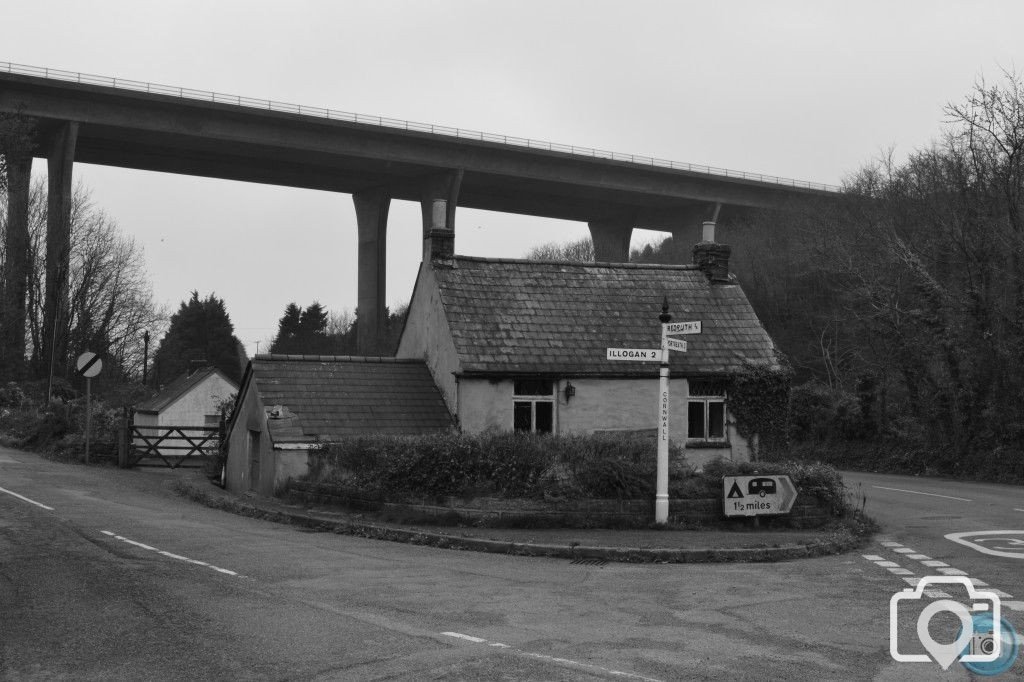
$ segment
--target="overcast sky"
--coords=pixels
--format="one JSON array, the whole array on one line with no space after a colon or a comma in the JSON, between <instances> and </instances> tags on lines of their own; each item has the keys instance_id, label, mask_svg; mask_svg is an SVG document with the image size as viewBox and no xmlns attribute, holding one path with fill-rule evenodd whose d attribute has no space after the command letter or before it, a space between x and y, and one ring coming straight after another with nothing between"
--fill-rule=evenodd
<instances>
[{"instance_id":1,"label":"overcast sky","mask_svg":"<svg viewBox=\"0 0 1024 682\"><path fill-rule=\"evenodd\" d=\"M996 81L1001 67L1024 68L1024 1L904 2L745 1L581 2L307 1L163 1L0 0L0 61L94 74L459 127L833 184L892 146L900 157L938 136L946 102L961 100L981 74ZM270 339L286 304L319 301L333 311L356 308L356 228L351 196L76 164L74 177L91 190L94 201L143 246L157 300L173 308L193 289L223 297L238 334L252 354L256 341ZM586 225L459 209L456 220L456 252L471 255L517 258L539 243L587 236ZM387 300L393 305L409 300L420 255L420 215L418 205L393 201L389 222ZM633 246L659 236L655 233L636 232Z\"/></svg>"}]
</instances>

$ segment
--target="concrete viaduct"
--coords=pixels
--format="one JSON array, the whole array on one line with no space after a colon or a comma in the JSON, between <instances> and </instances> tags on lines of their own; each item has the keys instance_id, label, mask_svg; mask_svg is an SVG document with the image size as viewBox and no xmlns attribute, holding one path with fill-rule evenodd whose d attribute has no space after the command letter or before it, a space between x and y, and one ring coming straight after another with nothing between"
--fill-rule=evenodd
<instances>
[{"instance_id":1,"label":"concrete viaduct","mask_svg":"<svg viewBox=\"0 0 1024 682\"><path fill-rule=\"evenodd\" d=\"M695 236L702 221L737 207L790 208L835 192L833 187L509 137L115 79L0 63L0 112L34 118L36 145L24 163L9 163L9 204L15 212L26 206L31 156L47 159L49 174L48 241L58 244L68 234L72 169L76 162L348 193L353 196L358 228L358 304L360 353L374 351L384 320L387 216L391 199L419 201L422 208L424 253L430 253L432 234L451 237L454 230L456 206L587 222L599 261L626 261L632 230L639 227ZM67 274L67 254L54 247L52 272Z\"/></svg>"}]
</instances>

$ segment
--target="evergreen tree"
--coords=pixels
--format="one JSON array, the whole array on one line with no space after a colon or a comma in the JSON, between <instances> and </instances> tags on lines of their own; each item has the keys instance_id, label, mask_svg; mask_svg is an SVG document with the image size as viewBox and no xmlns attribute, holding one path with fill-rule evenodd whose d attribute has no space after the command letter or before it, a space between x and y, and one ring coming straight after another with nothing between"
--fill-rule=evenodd
<instances>
[{"instance_id":1,"label":"evergreen tree","mask_svg":"<svg viewBox=\"0 0 1024 682\"><path fill-rule=\"evenodd\" d=\"M328 313L319 302L315 301L302 312L299 327L303 352L307 354L330 354L327 332Z\"/></svg>"},{"instance_id":2,"label":"evergreen tree","mask_svg":"<svg viewBox=\"0 0 1024 682\"><path fill-rule=\"evenodd\" d=\"M270 348L270 353L289 354L296 354L301 352L298 348L299 339L301 332L301 322L302 312L295 302L288 304L283 315L279 321L278 332Z\"/></svg>"},{"instance_id":3,"label":"evergreen tree","mask_svg":"<svg viewBox=\"0 0 1024 682\"><path fill-rule=\"evenodd\" d=\"M225 307L224 301L211 294L205 299L200 299L198 292L193 290L190 300L181 303L179 309L171 318L168 332L161 341L154 357L155 372L159 383L167 384L190 369L190 363L200 362L217 368L234 381L240 382L243 358L239 352L240 343L233 333L233 327Z\"/></svg>"}]
</instances>

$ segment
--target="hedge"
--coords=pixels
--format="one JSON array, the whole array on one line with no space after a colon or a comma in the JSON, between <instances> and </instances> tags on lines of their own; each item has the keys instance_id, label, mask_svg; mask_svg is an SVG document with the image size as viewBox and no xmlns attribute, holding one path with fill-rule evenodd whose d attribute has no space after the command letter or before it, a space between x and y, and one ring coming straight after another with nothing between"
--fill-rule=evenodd
<instances>
[{"instance_id":1,"label":"hedge","mask_svg":"<svg viewBox=\"0 0 1024 682\"><path fill-rule=\"evenodd\" d=\"M409 437L365 436L327 445L310 452L308 483L331 485L363 498L394 502L433 503L452 497L467 499L489 497L552 500L613 499L654 499L656 472L655 442L653 438L635 434L545 435L493 431L475 435L450 432L427 436ZM802 495L813 495L840 514L847 508L842 480L834 468L818 464L776 462L738 463L722 460L711 462L699 475L687 464L682 450L674 446L670 451L669 494L672 499L722 498L722 475L788 474Z\"/></svg>"}]
</instances>

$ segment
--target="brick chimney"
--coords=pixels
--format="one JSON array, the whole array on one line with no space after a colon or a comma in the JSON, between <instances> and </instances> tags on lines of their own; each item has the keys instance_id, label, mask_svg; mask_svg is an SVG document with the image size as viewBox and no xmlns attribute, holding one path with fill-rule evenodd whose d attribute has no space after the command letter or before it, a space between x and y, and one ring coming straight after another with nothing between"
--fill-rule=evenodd
<instances>
[{"instance_id":1,"label":"brick chimney","mask_svg":"<svg viewBox=\"0 0 1024 682\"><path fill-rule=\"evenodd\" d=\"M434 199L432 210L431 228L426 234L424 246L424 259L436 264L451 266L454 255L454 241L455 237L454 230L447 229L447 202L442 199Z\"/></svg>"},{"instance_id":2,"label":"brick chimney","mask_svg":"<svg viewBox=\"0 0 1024 682\"><path fill-rule=\"evenodd\" d=\"M729 260L731 253L731 246L715 242L715 228L716 224L713 220L703 222L702 241L695 245L693 249L693 261L707 277L711 283L729 283Z\"/></svg>"}]
</instances>

